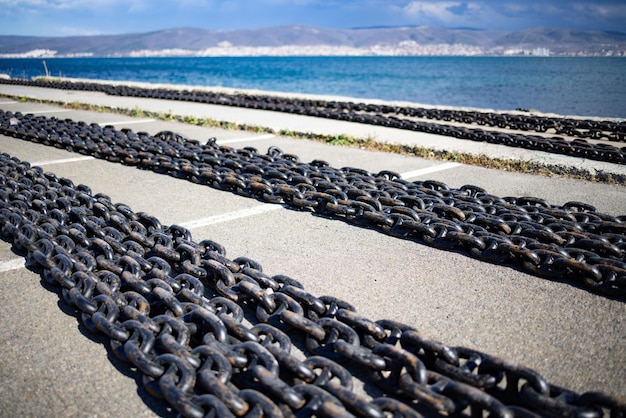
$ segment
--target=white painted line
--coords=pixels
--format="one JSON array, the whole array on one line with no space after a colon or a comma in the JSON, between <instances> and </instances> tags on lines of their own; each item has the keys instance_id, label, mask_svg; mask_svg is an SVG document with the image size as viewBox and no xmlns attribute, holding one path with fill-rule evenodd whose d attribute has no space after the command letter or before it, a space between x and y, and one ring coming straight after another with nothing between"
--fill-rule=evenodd
<instances>
[{"instance_id":1,"label":"white painted line","mask_svg":"<svg viewBox=\"0 0 626 418\"><path fill-rule=\"evenodd\" d=\"M11 260L7 261L4 261L0 262L0 273L5 272L11 271L23 268L25 268L25 259L23 258L20 258Z\"/></svg>"},{"instance_id":2,"label":"white painted line","mask_svg":"<svg viewBox=\"0 0 626 418\"><path fill-rule=\"evenodd\" d=\"M17 101L3 101L5 102L0 102L0 105L13 104L17 103Z\"/></svg>"},{"instance_id":3,"label":"white painted line","mask_svg":"<svg viewBox=\"0 0 626 418\"><path fill-rule=\"evenodd\" d=\"M118 125L133 124L137 124L154 122L157 120L155 119L140 119L136 120L121 121L113 122L104 122L97 124L101 126L112 125Z\"/></svg>"},{"instance_id":4,"label":"white painted line","mask_svg":"<svg viewBox=\"0 0 626 418\"><path fill-rule=\"evenodd\" d=\"M453 168L461 165L460 163L451 162L429 167L425 168L403 173L401 175L402 179L407 179L412 178L445 170Z\"/></svg>"},{"instance_id":5,"label":"white painted line","mask_svg":"<svg viewBox=\"0 0 626 418\"><path fill-rule=\"evenodd\" d=\"M272 134L265 134L267 135L262 135L254 137L244 138L240 138L225 140L218 140L217 143L221 145L222 144L229 144L233 143L246 142L262 140L274 138L276 136Z\"/></svg>"},{"instance_id":6,"label":"white painted line","mask_svg":"<svg viewBox=\"0 0 626 418\"><path fill-rule=\"evenodd\" d=\"M31 166L39 166L55 164L59 164L77 162L91 160L95 159L94 157L88 156L82 156L84 157L79 157L63 159L44 161L31 163Z\"/></svg>"},{"instance_id":7,"label":"white painted line","mask_svg":"<svg viewBox=\"0 0 626 418\"><path fill-rule=\"evenodd\" d=\"M282 209L282 206L278 204L265 204L251 208L227 213L205 218L200 219L179 224L181 226L188 229L198 228L214 224L221 223L252 216L276 210Z\"/></svg>"},{"instance_id":8,"label":"white painted line","mask_svg":"<svg viewBox=\"0 0 626 418\"><path fill-rule=\"evenodd\" d=\"M21 113L28 114L32 114L51 113L61 113L74 111L71 109L52 109L50 110L28 111Z\"/></svg>"}]
</instances>

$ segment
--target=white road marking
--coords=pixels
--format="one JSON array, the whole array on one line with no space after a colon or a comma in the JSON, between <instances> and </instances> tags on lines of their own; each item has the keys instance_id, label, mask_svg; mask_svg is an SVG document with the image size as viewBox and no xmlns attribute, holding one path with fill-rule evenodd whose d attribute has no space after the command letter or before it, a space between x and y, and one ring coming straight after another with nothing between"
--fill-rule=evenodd
<instances>
[{"instance_id":1,"label":"white road marking","mask_svg":"<svg viewBox=\"0 0 626 418\"><path fill-rule=\"evenodd\" d=\"M13 104L18 103L15 101L3 101L5 102L0 102L0 105Z\"/></svg>"},{"instance_id":2,"label":"white road marking","mask_svg":"<svg viewBox=\"0 0 626 418\"><path fill-rule=\"evenodd\" d=\"M45 161L35 162L30 164L33 166L40 166L56 164L60 164L67 163L84 161L96 159L94 157L88 156L82 156L84 157L79 157L63 159Z\"/></svg>"},{"instance_id":3,"label":"white road marking","mask_svg":"<svg viewBox=\"0 0 626 418\"><path fill-rule=\"evenodd\" d=\"M450 162L448 163L441 164L434 166L425 168L403 173L400 175L404 179L408 179L420 176L437 172L453 168L461 165L460 163Z\"/></svg>"},{"instance_id":4,"label":"white road marking","mask_svg":"<svg viewBox=\"0 0 626 418\"><path fill-rule=\"evenodd\" d=\"M0 273L5 272L11 271L23 268L25 268L25 259L23 258L19 258L17 259L16 259L5 261L0 262Z\"/></svg>"},{"instance_id":5,"label":"white road marking","mask_svg":"<svg viewBox=\"0 0 626 418\"><path fill-rule=\"evenodd\" d=\"M24 114L32 114L51 113L61 113L74 111L71 109L52 109L50 110L28 111L20 112Z\"/></svg>"},{"instance_id":6,"label":"white road marking","mask_svg":"<svg viewBox=\"0 0 626 418\"><path fill-rule=\"evenodd\" d=\"M278 204L266 204L250 208L204 218L178 224L184 228L191 229L198 228L214 224L221 223L252 216L276 210L282 209L282 206Z\"/></svg>"},{"instance_id":7,"label":"white road marking","mask_svg":"<svg viewBox=\"0 0 626 418\"><path fill-rule=\"evenodd\" d=\"M262 135L254 137L242 138L238 138L226 140L218 140L217 143L221 145L222 144L227 144L243 142L255 141L274 138L276 136L272 134L265 134L267 135Z\"/></svg>"},{"instance_id":8,"label":"white road marking","mask_svg":"<svg viewBox=\"0 0 626 418\"><path fill-rule=\"evenodd\" d=\"M118 125L133 124L137 124L154 122L157 120L155 119L140 119L136 120L119 121L113 122L102 122L97 125L103 126L110 125Z\"/></svg>"}]
</instances>

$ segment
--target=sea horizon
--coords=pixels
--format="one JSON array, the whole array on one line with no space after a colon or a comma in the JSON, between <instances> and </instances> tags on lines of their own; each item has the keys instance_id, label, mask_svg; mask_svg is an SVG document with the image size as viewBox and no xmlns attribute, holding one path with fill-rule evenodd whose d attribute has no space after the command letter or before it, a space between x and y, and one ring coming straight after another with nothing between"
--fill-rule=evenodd
<instances>
[{"instance_id":1,"label":"sea horizon","mask_svg":"<svg viewBox=\"0 0 626 418\"><path fill-rule=\"evenodd\" d=\"M136 82L265 91L293 94L305 94L335 96L366 100L400 101L426 105L483 109L502 111L526 110L563 115L622 119L626 117L626 57L450 56L348 56L300 56L294 57L265 56L261 57L121 57L91 58L16 58L0 59L0 72L15 78L31 78L39 76L74 78L123 82Z\"/></svg>"}]
</instances>

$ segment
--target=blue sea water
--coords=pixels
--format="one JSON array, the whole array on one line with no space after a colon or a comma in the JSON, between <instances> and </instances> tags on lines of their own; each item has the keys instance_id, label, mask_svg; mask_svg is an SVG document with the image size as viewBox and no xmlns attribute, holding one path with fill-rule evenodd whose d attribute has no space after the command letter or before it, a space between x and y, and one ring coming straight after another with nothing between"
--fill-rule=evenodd
<instances>
[{"instance_id":1,"label":"blue sea water","mask_svg":"<svg viewBox=\"0 0 626 418\"><path fill-rule=\"evenodd\" d=\"M530 109L564 115L593 116L612 118L626 118L626 57L211 57L187 58L51 58L45 59L50 76L226 87L313 94L337 95L357 98L410 101L421 104L468 107L499 110ZM0 73L7 73L13 77L28 78L45 74L42 59L0 59Z\"/></svg>"}]
</instances>

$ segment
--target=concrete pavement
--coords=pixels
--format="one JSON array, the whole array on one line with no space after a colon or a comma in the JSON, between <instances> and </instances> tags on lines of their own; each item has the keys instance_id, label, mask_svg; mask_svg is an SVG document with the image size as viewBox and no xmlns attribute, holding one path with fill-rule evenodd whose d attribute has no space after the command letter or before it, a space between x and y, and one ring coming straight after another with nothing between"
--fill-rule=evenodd
<instances>
[{"instance_id":1,"label":"concrete pavement","mask_svg":"<svg viewBox=\"0 0 626 418\"><path fill-rule=\"evenodd\" d=\"M303 212L289 210L184 181L0 135L0 150L74 181L129 205L135 211L143 211L158 217L165 224L182 224L190 229L195 240L211 239L225 245L229 257L247 256L260 262L268 274L286 274L302 282L307 290L316 295L329 294L348 301L368 318L399 320L446 344L467 346L518 362L539 371L549 382L578 391L599 391L626 396L626 305L569 285L531 276L511 268L487 264L456 253L443 251ZM136 375L112 356L103 340L89 336L58 295L44 285L39 276L26 269L7 243L0 241L0 410L3 416L168 416L172 413L145 393ZM215 136L220 143L235 147L253 146L263 151L272 144L306 162L320 158L337 167L352 166L374 171L388 169L409 175L416 180L434 179L455 187L471 183L499 196L538 196L558 205L575 199L595 205L600 211L619 216L626 212L626 187L554 177L550 178L335 146L298 139L197 127L178 123L136 119L115 114L69 110L54 106L0 98L0 109L106 124L154 133L168 129L201 140ZM472 152L486 152L512 156L525 151L501 146L438 138L424 134L254 110L136 98L112 97L97 93L77 92L0 85L0 94L175 113L294 130L358 136L369 135L384 140L472 148ZM530 159L543 158L578 166L624 173L624 167L566 157L524 153Z\"/></svg>"}]
</instances>

